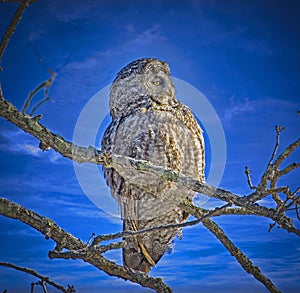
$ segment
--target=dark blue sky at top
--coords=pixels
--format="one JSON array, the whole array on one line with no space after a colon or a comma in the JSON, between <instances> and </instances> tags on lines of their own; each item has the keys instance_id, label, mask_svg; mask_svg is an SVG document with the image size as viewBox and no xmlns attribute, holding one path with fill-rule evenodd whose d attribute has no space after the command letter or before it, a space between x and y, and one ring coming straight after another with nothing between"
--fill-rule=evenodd
<instances>
[{"instance_id":1,"label":"dark blue sky at top","mask_svg":"<svg viewBox=\"0 0 300 293\"><path fill-rule=\"evenodd\" d=\"M281 137L280 151L299 136L299 118L296 113L300 99L300 5L298 1L100 1L93 0L80 1L39 0L26 11L2 59L1 83L5 97L20 109L29 91L49 77L45 66L55 70L60 69L50 93L51 100L40 107L37 112L44 114L41 122L51 130L71 140L77 119L86 103L100 90L111 83L118 71L132 60L143 57L155 57L168 62L173 76L188 82L204 94L218 115L224 130L227 148L226 166L220 186L240 194L250 193L243 170L246 165L252 170L253 182L257 183L271 155L275 138L274 126L278 124L287 126ZM93 232L97 234L117 232L123 228L120 221L106 214L93 204L83 192L75 175L73 164L51 150L43 153L38 148L38 141L2 119L0 123L0 194L54 220L65 229L83 240L87 240ZM183 230L183 240L177 240L172 253L165 256L151 272L152 276L161 276L177 292L200 292L240 292L241 288L247 287L249 292L267 292L264 288L242 270L235 260L211 234L200 225ZM70 282L81 292L122 292L149 292L147 290L107 275L79 261L48 260L47 253L55 245L21 223L1 217L1 253L0 260L13 262L21 266L31 267L65 285ZM299 268L300 258L299 241L296 237L276 228L271 234L267 232L270 221L264 218L228 216L216 220L228 235L283 292L300 292ZM21 287L28 291L33 278L22 273L0 267L0 290L8 288L10 292L20 292ZM0 34L4 32L16 8L17 3L0 3ZM283 183L295 188L300 176L290 175ZM121 251L113 251L106 255L121 264ZM38 94L34 99L33 105L43 97ZM104 185L100 193L110 194ZM291 160L299 160L299 150ZM44 66L39 61L38 54L42 57Z\"/></svg>"}]
</instances>

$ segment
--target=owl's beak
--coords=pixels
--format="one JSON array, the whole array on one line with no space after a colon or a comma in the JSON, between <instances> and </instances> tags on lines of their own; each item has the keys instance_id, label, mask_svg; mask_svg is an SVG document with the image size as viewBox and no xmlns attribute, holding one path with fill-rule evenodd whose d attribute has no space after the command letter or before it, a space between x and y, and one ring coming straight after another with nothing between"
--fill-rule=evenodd
<instances>
[{"instance_id":1,"label":"owl's beak","mask_svg":"<svg viewBox=\"0 0 300 293\"><path fill-rule=\"evenodd\" d=\"M169 88L171 89L168 89L167 94L169 97L173 98L175 94L175 92L173 88Z\"/></svg>"}]
</instances>

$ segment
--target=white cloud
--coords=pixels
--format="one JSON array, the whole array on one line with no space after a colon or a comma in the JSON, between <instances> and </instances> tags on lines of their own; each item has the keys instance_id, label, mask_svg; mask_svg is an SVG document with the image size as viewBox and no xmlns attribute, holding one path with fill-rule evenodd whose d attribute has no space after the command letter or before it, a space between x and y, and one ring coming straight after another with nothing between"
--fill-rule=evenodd
<instances>
[{"instance_id":1,"label":"white cloud","mask_svg":"<svg viewBox=\"0 0 300 293\"><path fill-rule=\"evenodd\" d=\"M18 147L19 149L24 150L27 154L35 156L39 156L41 152L41 149L35 145L29 144L30 143L25 143L23 144L19 144Z\"/></svg>"},{"instance_id":2,"label":"white cloud","mask_svg":"<svg viewBox=\"0 0 300 293\"><path fill-rule=\"evenodd\" d=\"M41 155L42 151L39 149L37 140L32 137L24 132L20 129L14 129L16 130L9 129L8 130L2 131L0 134L4 140L4 141L0 146L1 149L10 152L17 153L21 153L29 155L36 157L38 157Z\"/></svg>"}]
</instances>

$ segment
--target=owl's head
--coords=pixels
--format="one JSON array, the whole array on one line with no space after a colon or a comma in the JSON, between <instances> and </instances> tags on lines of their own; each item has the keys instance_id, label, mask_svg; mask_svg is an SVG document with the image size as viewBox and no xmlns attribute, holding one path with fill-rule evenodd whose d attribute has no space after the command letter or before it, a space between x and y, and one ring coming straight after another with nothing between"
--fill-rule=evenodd
<instances>
[{"instance_id":1,"label":"owl's head","mask_svg":"<svg viewBox=\"0 0 300 293\"><path fill-rule=\"evenodd\" d=\"M135 110L143 107L148 109L154 102L161 105L176 106L177 101L174 95L175 93L174 85L170 74L170 70L167 63L153 58L142 58L134 61L130 63L121 70L113 82L110 95L110 109L112 117L115 118L127 115Z\"/></svg>"}]
</instances>

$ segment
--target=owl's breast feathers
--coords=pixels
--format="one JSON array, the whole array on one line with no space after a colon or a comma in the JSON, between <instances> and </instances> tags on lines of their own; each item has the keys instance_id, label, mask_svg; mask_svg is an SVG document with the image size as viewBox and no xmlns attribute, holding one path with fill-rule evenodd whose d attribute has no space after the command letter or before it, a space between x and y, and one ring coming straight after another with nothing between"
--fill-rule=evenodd
<instances>
[{"instance_id":1,"label":"owl's breast feathers","mask_svg":"<svg viewBox=\"0 0 300 293\"><path fill-rule=\"evenodd\" d=\"M104 135L102 142L102 147L104 151L148 161L154 164L173 169L193 178L197 180L204 181L204 165L205 161L204 156L204 141L202 131L199 125L188 107L179 102L174 106L170 106L154 104L150 107L140 107L128 115L113 120Z\"/></svg>"}]
</instances>

